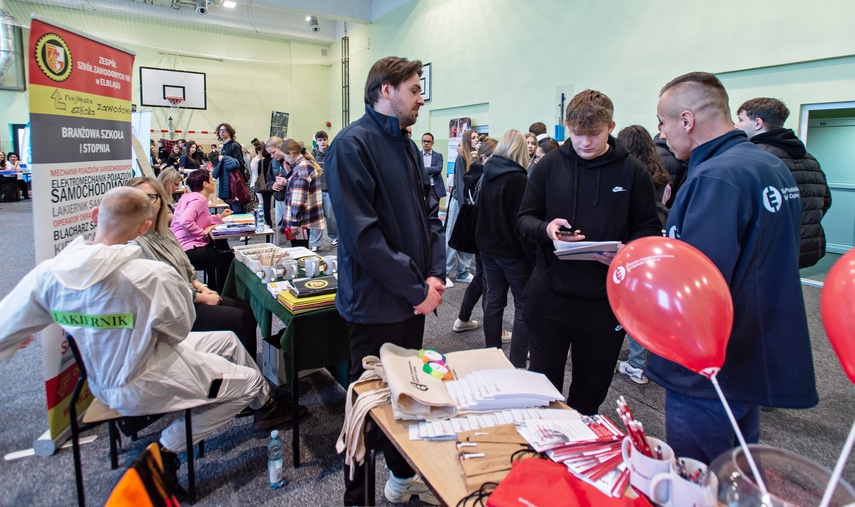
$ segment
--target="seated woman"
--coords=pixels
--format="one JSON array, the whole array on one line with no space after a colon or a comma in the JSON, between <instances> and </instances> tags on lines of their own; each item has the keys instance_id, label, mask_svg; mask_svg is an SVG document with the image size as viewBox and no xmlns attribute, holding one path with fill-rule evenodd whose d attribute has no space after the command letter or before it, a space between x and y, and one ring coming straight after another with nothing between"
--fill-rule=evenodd
<instances>
[{"instance_id":1,"label":"seated woman","mask_svg":"<svg viewBox=\"0 0 855 507\"><path fill-rule=\"evenodd\" d=\"M172 168L165 168L157 177L157 179L165 191L167 200L166 204L169 211L169 224L171 224L175 209L175 201L181 197L182 193L180 189L183 178L179 172Z\"/></svg>"},{"instance_id":2,"label":"seated woman","mask_svg":"<svg viewBox=\"0 0 855 507\"><path fill-rule=\"evenodd\" d=\"M232 214L231 210L225 209L218 215L212 215L209 210L208 200L215 190L215 184L210 172L204 169L199 169L188 175L186 183L190 191L181 197L176 207L173 220L170 227L193 266L198 270L206 271L210 284L217 292L221 292L233 255L229 250L227 241L219 240L215 246L211 232L216 225L223 223L222 219Z\"/></svg>"},{"instance_id":3,"label":"seated woman","mask_svg":"<svg viewBox=\"0 0 855 507\"><path fill-rule=\"evenodd\" d=\"M162 262L172 266L188 283L188 290L193 291L196 316L191 331L231 331L235 333L251 357L255 359L257 350L256 333L257 322L247 303L229 298L225 298L196 279L196 272L176 238L167 226L167 217L166 194L158 181L150 177L136 177L126 182L126 186L138 188L147 194L152 203L152 225L147 233L136 238L134 242L140 246L145 258Z\"/></svg>"}]
</instances>

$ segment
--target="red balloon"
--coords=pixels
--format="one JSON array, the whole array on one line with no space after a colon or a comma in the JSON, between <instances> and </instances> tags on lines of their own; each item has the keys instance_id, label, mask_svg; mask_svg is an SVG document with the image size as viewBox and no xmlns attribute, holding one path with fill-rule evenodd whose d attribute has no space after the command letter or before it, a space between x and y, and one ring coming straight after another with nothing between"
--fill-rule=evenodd
<instances>
[{"instance_id":1,"label":"red balloon","mask_svg":"<svg viewBox=\"0 0 855 507\"><path fill-rule=\"evenodd\" d=\"M826 277L821 294L820 306L823 323L830 341L846 374L853 383L855 383L855 248L841 257L833 266Z\"/></svg>"},{"instance_id":2,"label":"red balloon","mask_svg":"<svg viewBox=\"0 0 855 507\"><path fill-rule=\"evenodd\" d=\"M607 293L613 312L628 334L650 351L707 377L717 372L723 364L733 323L733 305L729 287L717 267L699 250L680 240L662 237L646 237L631 242L621 249L612 261L608 272Z\"/></svg>"}]
</instances>

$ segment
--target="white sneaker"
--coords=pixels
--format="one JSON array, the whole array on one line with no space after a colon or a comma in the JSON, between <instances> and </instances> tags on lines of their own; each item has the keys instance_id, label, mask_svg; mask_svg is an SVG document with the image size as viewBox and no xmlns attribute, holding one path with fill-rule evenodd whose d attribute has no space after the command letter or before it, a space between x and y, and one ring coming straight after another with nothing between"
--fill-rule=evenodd
<instances>
[{"instance_id":1,"label":"white sneaker","mask_svg":"<svg viewBox=\"0 0 855 507\"><path fill-rule=\"evenodd\" d=\"M465 276L461 277L459 276L456 278L457 282L464 283L471 283L474 278L474 276L470 273L466 273Z\"/></svg>"},{"instance_id":2,"label":"white sneaker","mask_svg":"<svg viewBox=\"0 0 855 507\"><path fill-rule=\"evenodd\" d=\"M445 286L447 288L451 288L455 285L454 284L447 276Z\"/></svg>"},{"instance_id":3,"label":"white sneaker","mask_svg":"<svg viewBox=\"0 0 855 507\"><path fill-rule=\"evenodd\" d=\"M512 339L512 333L513 332L502 329L501 339L502 343L510 343Z\"/></svg>"},{"instance_id":4,"label":"white sneaker","mask_svg":"<svg viewBox=\"0 0 855 507\"><path fill-rule=\"evenodd\" d=\"M619 361L618 366L618 372L628 376L635 383L643 385L649 382L648 378L643 374L643 369L635 367L625 361Z\"/></svg>"},{"instance_id":5,"label":"white sneaker","mask_svg":"<svg viewBox=\"0 0 855 507\"><path fill-rule=\"evenodd\" d=\"M465 321L457 318L453 325L453 332L462 332L475 329L479 327L479 321L472 319Z\"/></svg>"},{"instance_id":6,"label":"white sneaker","mask_svg":"<svg viewBox=\"0 0 855 507\"><path fill-rule=\"evenodd\" d=\"M338 244L338 239L334 239L332 240L331 241L331 245L332 247L336 247Z\"/></svg>"},{"instance_id":7,"label":"white sneaker","mask_svg":"<svg viewBox=\"0 0 855 507\"><path fill-rule=\"evenodd\" d=\"M405 503L409 501L412 496L418 496L421 502L433 505L442 505L436 497L422 480L419 474L407 479L400 479L396 477L390 472L389 480L386 483L384 490L385 497L389 502L398 503Z\"/></svg>"}]
</instances>

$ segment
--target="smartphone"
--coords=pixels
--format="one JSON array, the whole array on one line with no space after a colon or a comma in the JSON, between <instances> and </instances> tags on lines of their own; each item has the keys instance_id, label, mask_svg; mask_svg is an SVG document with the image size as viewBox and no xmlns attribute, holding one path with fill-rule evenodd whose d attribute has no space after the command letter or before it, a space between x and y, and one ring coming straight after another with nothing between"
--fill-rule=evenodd
<instances>
[{"instance_id":1,"label":"smartphone","mask_svg":"<svg viewBox=\"0 0 855 507\"><path fill-rule=\"evenodd\" d=\"M557 232L556 230L556 235L562 237L569 237L576 236L580 234L580 230L572 230L564 226L561 226Z\"/></svg>"},{"instance_id":2,"label":"smartphone","mask_svg":"<svg viewBox=\"0 0 855 507\"><path fill-rule=\"evenodd\" d=\"M208 395L208 399L213 399L217 398L220 389L224 379L219 378L212 380L209 390Z\"/></svg>"}]
</instances>

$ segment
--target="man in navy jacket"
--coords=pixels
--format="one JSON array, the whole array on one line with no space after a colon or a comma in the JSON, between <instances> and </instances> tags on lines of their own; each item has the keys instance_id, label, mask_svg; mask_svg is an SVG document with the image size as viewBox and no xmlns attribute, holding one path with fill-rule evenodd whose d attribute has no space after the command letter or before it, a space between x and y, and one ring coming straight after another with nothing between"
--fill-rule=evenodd
<instances>
[{"instance_id":1,"label":"man in navy jacket","mask_svg":"<svg viewBox=\"0 0 855 507\"><path fill-rule=\"evenodd\" d=\"M366 355L379 355L380 348L386 341L412 350L422 348L425 316L441 305L445 276L445 242L436 202L429 198L429 185L419 151L403 129L415 123L419 109L424 103L420 94L421 62L387 56L375 63L370 70L365 88L366 115L340 131L332 144L326 159L327 183L339 229L338 261L339 265L336 306L348 326L351 359L350 380L355 381L363 373L362 360ZM377 445L383 450L391 473L385 489L386 498L392 502L404 502L417 495L423 502L439 504L435 497L389 442L383 438ZM364 466L358 466L352 482L346 473L345 505L363 505Z\"/></svg>"},{"instance_id":2,"label":"man in navy jacket","mask_svg":"<svg viewBox=\"0 0 855 507\"><path fill-rule=\"evenodd\" d=\"M733 128L726 90L715 75L697 72L675 78L663 88L657 108L661 137L679 160L688 160L687 177L671 209L666 227L670 237L680 239L701 250L718 268L730 287L734 309L734 321L724 364L717 377L747 443L759 441L760 406L807 408L818 402L806 315L798 270L801 207L798 187L783 162L749 142L744 132ZM646 375L666 389L666 438L676 454L708 462L739 444L726 413L709 380L673 362L652 354Z\"/></svg>"}]
</instances>

